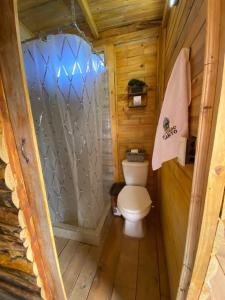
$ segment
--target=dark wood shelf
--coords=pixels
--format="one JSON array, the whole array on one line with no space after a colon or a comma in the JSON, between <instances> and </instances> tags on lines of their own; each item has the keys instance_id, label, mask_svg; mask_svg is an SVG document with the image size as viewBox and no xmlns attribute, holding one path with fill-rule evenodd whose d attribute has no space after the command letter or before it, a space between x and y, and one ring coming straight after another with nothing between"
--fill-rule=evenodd
<instances>
[{"instance_id":1,"label":"dark wood shelf","mask_svg":"<svg viewBox=\"0 0 225 300\"><path fill-rule=\"evenodd\" d=\"M148 105L146 104L142 104L144 105L133 106L135 105L128 105L128 108L136 108L134 109L139 108L144 108Z\"/></svg>"},{"instance_id":2,"label":"dark wood shelf","mask_svg":"<svg viewBox=\"0 0 225 300\"><path fill-rule=\"evenodd\" d=\"M138 96L147 95L147 92L139 92L135 93L128 93L128 97Z\"/></svg>"}]
</instances>

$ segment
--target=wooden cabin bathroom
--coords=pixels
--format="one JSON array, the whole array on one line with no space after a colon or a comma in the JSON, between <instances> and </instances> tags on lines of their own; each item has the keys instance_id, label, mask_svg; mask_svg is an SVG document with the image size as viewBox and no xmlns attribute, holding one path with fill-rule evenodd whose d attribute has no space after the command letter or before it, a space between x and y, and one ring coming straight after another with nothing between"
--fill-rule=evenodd
<instances>
[{"instance_id":1,"label":"wooden cabin bathroom","mask_svg":"<svg viewBox=\"0 0 225 300\"><path fill-rule=\"evenodd\" d=\"M225 300L225 206L224 202L225 176L225 0L0 0L0 255L0 300Z\"/></svg>"}]
</instances>

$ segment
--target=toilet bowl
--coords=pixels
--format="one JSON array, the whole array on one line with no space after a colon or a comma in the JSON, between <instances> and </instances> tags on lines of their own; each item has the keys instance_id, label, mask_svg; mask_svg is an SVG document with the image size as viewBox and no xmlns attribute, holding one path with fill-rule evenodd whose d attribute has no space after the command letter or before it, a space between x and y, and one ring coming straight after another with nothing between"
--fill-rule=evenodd
<instances>
[{"instance_id":1,"label":"toilet bowl","mask_svg":"<svg viewBox=\"0 0 225 300\"><path fill-rule=\"evenodd\" d=\"M134 237L140 238L144 236L144 232L143 221L144 217L146 217L150 210L152 201L148 192L145 187L147 182L148 171L149 161L139 162L130 162L124 159L122 162L123 171L126 185L121 191L118 196L118 200L117 204L120 211L125 220L124 225L124 233L129 236Z\"/></svg>"},{"instance_id":2,"label":"toilet bowl","mask_svg":"<svg viewBox=\"0 0 225 300\"><path fill-rule=\"evenodd\" d=\"M142 186L126 185L121 191L118 196L118 208L120 209L121 213L125 220L124 227L124 234L133 237L140 238L144 237L144 231L143 220L148 214L150 210L152 201L151 202L150 196L146 188Z\"/></svg>"}]
</instances>

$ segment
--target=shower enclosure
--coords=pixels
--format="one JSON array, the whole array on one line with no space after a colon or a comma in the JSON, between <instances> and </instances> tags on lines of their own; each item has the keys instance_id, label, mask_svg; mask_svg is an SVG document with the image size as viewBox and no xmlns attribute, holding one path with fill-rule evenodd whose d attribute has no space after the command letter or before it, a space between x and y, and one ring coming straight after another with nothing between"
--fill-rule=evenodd
<instances>
[{"instance_id":1,"label":"shower enclosure","mask_svg":"<svg viewBox=\"0 0 225 300\"><path fill-rule=\"evenodd\" d=\"M70 34L49 35L45 41L39 40L23 43L23 50L24 62L34 122L43 172L52 222L54 226L59 228L68 225L75 230L77 227L94 230L98 227L102 217L109 207L109 188L113 180L112 167L111 133L109 103L107 72L103 60L97 55L92 53L90 45L81 38Z\"/></svg>"}]
</instances>

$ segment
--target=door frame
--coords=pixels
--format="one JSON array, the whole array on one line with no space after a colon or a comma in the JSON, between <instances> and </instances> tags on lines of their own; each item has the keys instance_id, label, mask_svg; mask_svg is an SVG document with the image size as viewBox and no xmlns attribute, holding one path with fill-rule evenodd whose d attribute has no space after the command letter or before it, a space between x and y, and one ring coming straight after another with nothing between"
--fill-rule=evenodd
<instances>
[{"instance_id":1,"label":"door frame","mask_svg":"<svg viewBox=\"0 0 225 300\"><path fill-rule=\"evenodd\" d=\"M35 132L34 125L23 63L17 8L17 0L1 0L0 6L2 13L0 20L0 79L1 83L0 92L0 108L3 121L3 130L5 133L5 140L9 154L9 161L12 171L17 183L17 191L19 202L20 216L22 215L30 237L30 244L34 258L33 266L36 270L44 299L50 300L65 300L66 296L59 265L58 259L51 222L43 176Z\"/></svg>"}]
</instances>

